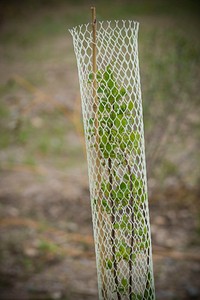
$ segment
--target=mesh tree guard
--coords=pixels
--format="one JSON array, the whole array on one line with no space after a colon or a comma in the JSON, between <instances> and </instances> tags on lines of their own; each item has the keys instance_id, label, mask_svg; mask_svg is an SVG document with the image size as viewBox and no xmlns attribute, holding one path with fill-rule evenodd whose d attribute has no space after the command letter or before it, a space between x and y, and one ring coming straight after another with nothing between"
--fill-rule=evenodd
<instances>
[{"instance_id":1,"label":"mesh tree guard","mask_svg":"<svg viewBox=\"0 0 200 300\"><path fill-rule=\"evenodd\" d=\"M92 212L97 266L99 293L99 299L113 300L131 299L129 300L155 299L152 262L150 229L147 192L147 186L144 141L142 106L139 70L137 37L139 23L132 21L105 21L97 23L97 30L95 38L90 24L77 26L69 31L72 35L78 68L82 105L83 118L87 153Z\"/></svg>"}]
</instances>

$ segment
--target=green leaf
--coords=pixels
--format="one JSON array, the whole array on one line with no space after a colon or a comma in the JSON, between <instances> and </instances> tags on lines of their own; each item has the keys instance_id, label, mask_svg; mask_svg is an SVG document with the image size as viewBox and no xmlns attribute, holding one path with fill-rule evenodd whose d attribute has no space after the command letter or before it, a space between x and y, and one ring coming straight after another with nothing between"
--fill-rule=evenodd
<instances>
[{"instance_id":1,"label":"green leaf","mask_svg":"<svg viewBox=\"0 0 200 300\"><path fill-rule=\"evenodd\" d=\"M114 125L117 127L115 128L119 128L121 124L120 120L117 118L116 118L114 122Z\"/></svg>"},{"instance_id":2,"label":"green leaf","mask_svg":"<svg viewBox=\"0 0 200 300\"><path fill-rule=\"evenodd\" d=\"M90 73L88 77L90 81L92 81L94 77L94 74L92 73Z\"/></svg>"},{"instance_id":3,"label":"green leaf","mask_svg":"<svg viewBox=\"0 0 200 300\"><path fill-rule=\"evenodd\" d=\"M134 104L131 100L128 105L128 110L130 111L134 108Z\"/></svg>"},{"instance_id":4,"label":"green leaf","mask_svg":"<svg viewBox=\"0 0 200 300\"><path fill-rule=\"evenodd\" d=\"M124 174L123 179L127 181L131 180L130 179L130 175L128 174Z\"/></svg>"},{"instance_id":5,"label":"green leaf","mask_svg":"<svg viewBox=\"0 0 200 300\"><path fill-rule=\"evenodd\" d=\"M136 216L137 219L141 221L141 220L143 217L141 213L142 212L138 212Z\"/></svg>"},{"instance_id":6,"label":"green leaf","mask_svg":"<svg viewBox=\"0 0 200 300\"><path fill-rule=\"evenodd\" d=\"M106 149L109 153L110 152L112 148L111 144L108 144L107 142Z\"/></svg>"},{"instance_id":7,"label":"green leaf","mask_svg":"<svg viewBox=\"0 0 200 300\"><path fill-rule=\"evenodd\" d=\"M142 298L144 297L140 294L138 294L132 293L131 296L131 300L138 300L149 299L147 298Z\"/></svg>"},{"instance_id":8,"label":"green leaf","mask_svg":"<svg viewBox=\"0 0 200 300\"><path fill-rule=\"evenodd\" d=\"M114 190L112 190L111 193L112 199L116 199L117 195L116 191Z\"/></svg>"},{"instance_id":9,"label":"green leaf","mask_svg":"<svg viewBox=\"0 0 200 300\"><path fill-rule=\"evenodd\" d=\"M127 221L124 221L124 220L120 223L120 227L123 231L123 229L126 229L126 232L131 230L131 223Z\"/></svg>"},{"instance_id":10,"label":"green leaf","mask_svg":"<svg viewBox=\"0 0 200 300\"><path fill-rule=\"evenodd\" d=\"M102 201L102 205L105 207L109 206L108 205L107 201L104 199Z\"/></svg>"},{"instance_id":11,"label":"green leaf","mask_svg":"<svg viewBox=\"0 0 200 300\"><path fill-rule=\"evenodd\" d=\"M119 292L123 293L125 290L126 289L122 286L119 286L118 289Z\"/></svg>"},{"instance_id":12,"label":"green leaf","mask_svg":"<svg viewBox=\"0 0 200 300\"><path fill-rule=\"evenodd\" d=\"M111 260L109 258L106 262L106 268L108 269L112 269L113 264Z\"/></svg>"},{"instance_id":13,"label":"green leaf","mask_svg":"<svg viewBox=\"0 0 200 300\"><path fill-rule=\"evenodd\" d=\"M111 80L108 80L107 84L108 84L109 89L110 89L114 88L115 84L113 80L109 79Z\"/></svg>"},{"instance_id":14,"label":"green leaf","mask_svg":"<svg viewBox=\"0 0 200 300\"><path fill-rule=\"evenodd\" d=\"M129 220L128 216L125 214L124 214L122 218L123 222L127 223Z\"/></svg>"},{"instance_id":15,"label":"green leaf","mask_svg":"<svg viewBox=\"0 0 200 300\"><path fill-rule=\"evenodd\" d=\"M115 97L111 94L109 94L108 97L109 102L112 104L114 104L115 100Z\"/></svg>"},{"instance_id":16,"label":"green leaf","mask_svg":"<svg viewBox=\"0 0 200 300\"><path fill-rule=\"evenodd\" d=\"M140 244L139 242L139 248L140 250L144 250L145 249L145 245L142 241Z\"/></svg>"},{"instance_id":17,"label":"green leaf","mask_svg":"<svg viewBox=\"0 0 200 300\"><path fill-rule=\"evenodd\" d=\"M108 128L112 128L113 124L113 121L110 117L107 122L107 124Z\"/></svg>"},{"instance_id":18,"label":"green leaf","mask_svg":"<svg viewBox=\"0 0 200 300\"><path fill-rule=\"evenodd\" d=\"M125 191L127 186L126 185L123 181L120 185L120 190Z\"/></svg>"},{"instance_id":19,"label":"green leaf","mask_svg":"<svg viewBox=\"0 0 200 300\"><path fill-rule=\"evenodd\" d=\"M134 206L134 212L137 213L139 211L139 207L136 203Z\"/></svg>"},{"instance_id":20,"label":"green leaf","mask_svg":"<svg viewBox=\"0 0 200 300\"><path fill-rule=\"evenodd\" d=\"M116 155L114 151L111 151L110 154L111 159L112 158L116 158Z\"/></svg>"},{"instance_id":21,"label":"green leaf","mask_svg":"<svg viewBox=\"0 0 200 300\"><path fill-rule=\"evenodd\" d=\"M145 248L147 249L148 248L150 244L148 240L145 242Z\"/></svg>"},{"instance_id":22,"label":"green leaf","mask_svg":"<svg viewBox=\"0 0 200 300\"><path fill-rule=\"evenodd\" d=\"M108 113L111 111L111 104L109 103L105 103L105 106Z\"/></svg>"},{"instance_id":23,"label":"green leaf","mask_svg":"<svg viewBox=\"0 0 200 300\"><path fill-rule=\"evenodd\" d=\"M143 232L146 236L147 232L147 226L144 226L143 228Z\"/></svg>"},{"instance_id":24,"label":"green leaf","mask_svg":"<svg viewBox=\"0 0 200 300\"><path fill-rule=\"evenodd\" d=\"M119 249L117 253L116 252L116 256L120 259L123 259L128 261L129 259L130 251L130 247L124 242L122 242L119 247Z\"/></svg>"},{"instance_id":25,"label":"green leaf","mask_svg":"<svg viewBox=\"0 0 200 300\"><path fill-rule=\"evenodd\" d=\"M117 96L118 92L117 88L115 87L113 87L111 91L111 95L113 96ZM109 88L111 88L110 85Z\"/></svg>"},{"instance_id":26,"label":"green leaf","mask_svg":"<svg viewBox=\"0 0 200 300\"><path fill-rule=\"evenodd\" d=\"M115 223L114 226L115 229L119 229L120 228L120 224L119 223Z\"/></svg>"},{"instance_id":27,"label":"green leaf","mask_svg":"<svg viewBox=\"0 0 200 300\"><path fill-rule=\"evenodd\" d=\"M122 120L123 116L123 113L120 112L117 116L119 120Z\"/></svg>"},{"instance_id":28,"label":"green leaf","mask_svg":"<svg viewBox=\"0 0 200 300\"><path fill-rule=\"evenodd\" d=\"M128 143L129 139L129 137L127 133L123 134L122 140L126 143Z\"/></svg>"},{"instance_id":29,"label":"green leaf","mask_svg":"<svg viewBox=\"0 0 200 300\"><path fill-rule=\"evenodd\" d=\"M110 116L112 120L115 120L116 116L116 114L113 110L113 112L111 112Z\"/></svg>"},{"instance_id":30,"label":"green leaf","mask_svg":"<svg viewBox=\"0 0 200 300\"><path fill-rule=\"evenodd\" d=\"M134 252L131 256L131 260L134 262L136 260L137 256Z\"/></svg>"},{"instance_id":31,"label":"green leaf","mask_svg":"<svg viewBox=\"0 0 200 300\"><path fill-rule=\"evenodd\" d=\"M117 133L116 129L111 129L111 132L112 136L116 136L117 134Z\"/></svg>"},{"instance_id":32,"label":"green leaf","mask_svg":"<svg viewBox=\"0 0 200 300\"><path fill-rule=\"evenodd\" d=\"M119 191L117 193L117 197L118 199L122 199L123 197L123 192Z\"/></svg>"},{"instance_id":33,"label":"green leaf","mask_svg":"<svg viewBox=\"0 0 200 300\"><path fill-rule=\"evenodd\" d=\"M136 178L133 182L134 189L137 191L138 194L138 190L141 189L141 180Z\"/></svg>"},{"instance_id":34,"label":"green leaf","mask_svg":"<svg viewBox=\"0 0 200 300\"><path fill-rule=\"evenodd\" d=\"M110 206L108 204L107 200L103 199L102 202L102 204L104 208L108 214L111 212Z\"/></svg>"},{"instance_id":35,"label":"green leaf","mask_svg":"<svg viewBox=\"0 0 200 300\"><path fill-rule=\"evenodd\" d=\"M124 126L120 126L119 131L120 134L122 134L125 130Z\"/></svg>"},{"instance_id":36,"label":"green leaf","mask_svg":"<svg viewBox=\"0 0 200 300\"><path fill-rule=\"evenodd\" d=\"M132 132L130 135L130 139L133 143L135 140L135 132Z\"/></svg>"},{"instance_id":37,"label":"green leaf","mask_svg":"<svg viewBox=\"0 0 200 300\"><path fill-rule=\"evenodd\" d=\"M97 93L104 93L104 88L105 87L101 86L97 89Z\"/></svg>"},{"instance_id":38,"label":"green leaf","mask_svg":"<svg viewBox=\"0 0 200 300\"><path fill-rule=\"evenodd\" d=\"M105 108L103 104L101 102L99 105L99 111L102 113L103 112Z\"/></svg>"},{"instance_id":39,"label":"green leaf","mask_svg":"<svg viewBox=\"0 0 200 300\"><path fill-rule=\"evenodd\" d=\"M126 148L126 144L122 142L120 144L120 148L123 152Z\"/></svg>"},{"instance_id":40,"label":"green leaf","mask_svg":"<svg viewBox=\"0 0 200 300\"><path fill-rule=\"evenodd\" d=\"M126 287L128 284L128 282L126 278L122 278L121 283L123 287Z\"/></svg>"},{"instance_id":41,"label":"green leaf","mask_svg":"<svg viewBox=\"0 0 200 300\"><path fill-rule=\"evenodd\" d=\"M123 96L126 94L126 91L124 87L123 86L120 90L120 95Z\"/></svg>"},{"instance_id":42,"label":"green leaf","mask_svg":"<svg viewBox=\"0 0 200 300\"><path fill-rule=\"evenodd\" d=\"M121 203L122 203L123 208L124 207L128 205L128 200L123 198Z\"/></svg>"},{"instance_id":43,"label":"green leaf","mask_svg":"<svg viewBox=\"0 0 200 300\"><path fill-rule=\"evenodd\" d=\"M106 81L108 81L110 79L110 75L109 72L104 72L103 77L105 80Z\"/></svg>"},{"instance_id":44,"label":"green leaf","mask_svg":"<svg viewBox=\"0 0 200 300\"><path fill-rule=\"evenodd\" d=\"M110 185L108 182L106 185L104 181L101 185L101 189L107 199L109 196L110 189Z\"/></svg>"},{"instance_id":45,"label":"green leaf","mask_svg":"<svg viewBox=\"0 0 200 300\"><path fill-rule=\"evenodd\" d=\"M102 128L100 126L99 128L99 135L102 136L104 132Z\"/></svg>"},{"instance_id":46,"label":"green leaf","mask_svg":"<svg viewBox=\"0 0 200 300\"><path fill-rule=\"evenodd\" d=\"M143 229L140 228L138 231L139 236L142 236L143 234Z\"/></svg>"},{"instance_id":47,"label":"green leaf","mask_svg":"<svg viewBox=\"0 0 200 300\"><path fill-rule=\"evenodd\" d=\"M144 203L147 197L146 193L145 193L140 197L142 198L140 198L142 203Z\"/></svg>"},{"instance_id":48,"label":"green leaf","mask_svg":"<svg viewBox=\"0 0 200 300\"><path fill-rule=\"evenodd\" d=\"M124 260L129 261L129 254L128 253L124 253L123 258Z\"/></svg>"},{"instance_id":49,"label":"green leaf","mask_svg":"<svg viewBox=\"0 0 200 300\"><path fill-rule=\"evenodd\" d=\"M107 144L108 140L108 136L105 134L101 136L103 137L101 139L104 144Z\"/></svg>"},{"instance_id":50,"label":"green leaf","mask_svg":"<svg viewBox=\"0 0 200 300\"><path fill-rule=\"evenodd\" d=\"M126 228L126 223L122 222L120 223L120 227L122 230Z\"/></svg>"},{"instance_id":51,"label":"green leaf","mask_svg":"<svg viewBox=\"0 0 200 300\"><path fill-rule=\"evenodd\" d=\"M121 121L121 124L125 127L127 125L127 121L125 116Z\"/></svg>"},{"instance_id":52,"label":"green leaf","mask_svg":"<svg viewBox=\"0 0 200 300\"><path fill-rule=\"evenodd\" d=\"M91 125L91 127L94 123L94 118L90 118L89 121L89 125Z\"/></svg>"},{"instance_id":53,"label":"green leaf","mask_svg":"<svg viewBox=\"0 0 200 300\"><path fill-rule=\"evenodd\" d=\"M111 67L109 64L106 68L106 70L108 73L109 74L112 76L112 72Z\"/></svg>"},{"instance_id":54,"label":"green leaf","mask_svg":"<svg viewBox=\"0 0 200 300\"><path fill-rule=\"evenodd\" d=\"M137 131L136 133L135 138L136 141L140 141L140 135Z\"/></svg>"},{"instance_id":55,"label":"green leaf","mask_svg":"<svg viewBox=\"0 0 200 300\"><path fill-rule=\"evenodd\" d=\"M113 108L116 113L119 109L119 105L116 103L115 102Z\"/></svg>"},{"instance_id":56,"label":"green leaf","mask_svg":"<svg viewBox=\"0 0 200 300\"><path fill-rule=\"evenodd\" d=\"M120 108L120 113L124 113L126 110L126 104L125 103L121 105Z\"/></svg>"}]
</instances>

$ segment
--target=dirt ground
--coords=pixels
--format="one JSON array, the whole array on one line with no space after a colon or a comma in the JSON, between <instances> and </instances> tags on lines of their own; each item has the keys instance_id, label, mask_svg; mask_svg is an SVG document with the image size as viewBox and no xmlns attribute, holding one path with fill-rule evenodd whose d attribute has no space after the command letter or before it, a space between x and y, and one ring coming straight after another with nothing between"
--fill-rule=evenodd
<instances>
[{"instance_id":1,"label":"dirt ground","mask_svg":"<svg viewBox=\"0 0 200 300\"><path fill-rule=\"evenodd\" d=\"M23 6L4 5L0 15L0 149L0 300L97 300L97 281L87 168L80 122L80 99L77 72L71 37L67 34L67 29L88 19L88 5L62 2L60 6L46 7L37 6L35 1L27 1L31 6L26 7L23 1ZM139 18L141 25L140 54L144 101L144 113L146 125L146 141L148 173L149 197L153 251L154 271L157 300L185 300L200 299L200 236L199 141L199 81L200 71L198 65L200 61L199 51L200 47L196 40L199 22L195 14L189 18L187 13L191 10L190 5L177 6L177 15L171 13L167 3L156 6L156 12L151 11L151 4L132 6L130 1L118 1L115 6L111 5L99 4L99 18ZM153 158L155 163L151 165L151 153L156 154ZM133 14L138 8L138 16ZM170 129L165 133L164 128Z\"/></svg>"},{"instance_id":2,"label":"dirt ground","mask_svg":"<svg viewBox=\"0 0 200 300\"><path fill-rule=\"evenodd\" d=\"M0 184L1 216L0 226L1 238L0 250L1 254L1 299L97 299L97 285L90 205L86 166L84 168L75 170L67 174L59 173L54 170L44 170L48 172L39 176L35 170L19 170L12 172L4 171ZM155 281L158 300L173 299L200 299L199 281L200 267L198 226L196 209L198 205L199 191L195 193L184 186L168 186L164 192L151 190L150 205Z\"/></svg>"}]
</instances>

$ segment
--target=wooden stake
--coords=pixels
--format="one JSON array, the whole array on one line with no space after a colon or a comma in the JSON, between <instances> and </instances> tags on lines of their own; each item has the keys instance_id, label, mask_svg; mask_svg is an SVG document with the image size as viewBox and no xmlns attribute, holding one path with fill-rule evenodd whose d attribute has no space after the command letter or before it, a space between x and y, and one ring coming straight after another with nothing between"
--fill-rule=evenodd
<instances>
[{"instance_id":1,"label":"wooden stake","mask_svg":"<svg viewBox=\"0 0 200 300\"><path fill-rule=\"evenodd\" d=\"M96 9L95 7L91 7L92 13L92 32L93 36L92 49L92 58L93 66L92 64L93 70L93 74L94 78L93 83L93 94L95 103L97 106L97 100L98 102L96 90L97 86L96 75L97 70L96 57L97 52L96 43L96 36L97 26L96 13Z\"/></svg>"},{"instance_id":2,"label":"wooden stake","mask_svg":"<svg viewBox=\"0 0 200 300\"><path fill-rule=\"evenodd\" d=\"M104 212L102 208L102 202L101 204L102 199L101 186L101 173L100 169L101 167L100 162L101 158L100 149L100 144L98 128L99 128L98 113L98 106L97 85L97 81L96 77L97 71L97 63L96 58L97 54L96 39L97 24L96 15L96 8L91 6L92 16L92 34L93 38L92 43L92 59L93 81L93 98L94 102L93 106L94 116L94 125L95 139L96 161L97 186L96 184L98 198L97 201L97 215L99 222L99 240L98 242L100 247L98 249L100 257L100 264L98 267L100 268L99 272L100 272L102 287L101 293L103 297L103 299L107 299L106 285L105 266L104 256L105 254L105 247L104 243L105 243L103 223L103 218Z\"/></svg>"},{"instance_id":3,"label":"wooden stake","mask_svg":"<svg viewBox=\"0 0 200 300\"><path fill-rule=\"evenodd\" d=\"M93 100L94 102L93 107L94 115L94 119L95 143L95 147L97 155L96 157L97 177L97 185L98 195L100 190L100 186L101 178L99 169L100 167L100 160L101 158L99 148L99 135L98 130L99 126L98 121L98 105L97 86L97 81L96 76L97 70L96 53L97 55L96 40L96 32L97 28L96 15L96 11L95 7L91 7L92 13L92 32L93 36L92 45L92 59L93 79Z\"/></svg>"},{"instance_id":4,"label":"wooden stake","mask_svg":"<svg viewBox=\"0 0 200 300\"><path fill-rule=\"evenodd\" d=\"M98 183L97 184L99 185L101 181L100 170L99 172L100 166L100 161L101 157L99 149L99 134L98 130L99 126L98 121L98 105L97 86L97 81L96 76L97 70L96 53L97 55L96 38L97 23L96 18L96 9L95 7L91 7L92 13L92 32L93 36L92 47L92 59L93 79L93 98L94 102L93 106L94 116L94 123L95 129L94 127L95 133L95 146L97 154L96 158L97 174ZM98 188L98 194L100 190L100 185Z\"/></svg>"}]
</instances>

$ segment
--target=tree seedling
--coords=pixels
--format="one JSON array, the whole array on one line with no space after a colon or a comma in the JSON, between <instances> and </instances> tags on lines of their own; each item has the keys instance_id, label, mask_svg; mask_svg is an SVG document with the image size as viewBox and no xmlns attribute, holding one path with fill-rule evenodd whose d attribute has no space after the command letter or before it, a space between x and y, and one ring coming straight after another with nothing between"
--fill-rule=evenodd
<instances>
[{"instance_id":1,"label":"tree seedling","mask_svg":"<svg viewBox=\"0 0 200 300\"><path fill-rule=\"evenodd\" d=\"M95 117L89 119L87 135L91 145L100 152L100 164L108 171L103 173L100 184L101 194L101 198L94 201L95 205L100 200L104 213L106 213L112 225L110 238L112 251L112 255L105 258L105 264L106 268L112 274L116 289L112 292L117 294L117 299L121 300L123 295L129 295L129 300L152 299L151 284L151 278L149 258L150 239L147 221L147 217L144 212L144 208L147 197L145 186L143 179L139 177L137 170L137 159L141 153L141 136L135 124L135 110L134 103L130 96L129 89L118 85L113 73L112 68L109 64L104 70L99 70L95 73L90 74L88 80L91 85L96 79L96 91L98 99L98 104ZM147 263L147 268L146 285L143 294L139 294L134 291L134 286L133 269L134 265L141 256L146 257ZM123 261L128 264L129 273L126 278L121 274L119 264ZM98 118L98 127L95 131L95 118ZM98 134L98 139L94 137ZM147 292L148 297L144 296Z\"/></svg>"}]
</instances>

